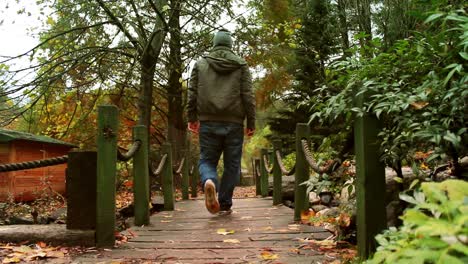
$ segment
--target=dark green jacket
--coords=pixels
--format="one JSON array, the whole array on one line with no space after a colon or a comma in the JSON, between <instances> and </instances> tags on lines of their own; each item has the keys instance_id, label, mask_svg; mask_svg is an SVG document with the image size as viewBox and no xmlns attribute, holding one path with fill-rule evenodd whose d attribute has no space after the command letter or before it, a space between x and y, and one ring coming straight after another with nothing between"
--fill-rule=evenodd
<instances>
[{"instance_id":1,"label":"dark green jacket","mask_svg":"<svg viewBox=\"0 0 468 264\"><path fill-rule=\"evenodd\" d=\"M213 49L207 56L204 56L196 62L192 71L189 85L188 102L188 118L189 122L200 121L213 121L230 122L243 124L245 119L247 119L247 127L255 129L255 99L252 90L252 81L248 66L246 62L226 47L218 46Z\"/></svg>"}]
</instances>

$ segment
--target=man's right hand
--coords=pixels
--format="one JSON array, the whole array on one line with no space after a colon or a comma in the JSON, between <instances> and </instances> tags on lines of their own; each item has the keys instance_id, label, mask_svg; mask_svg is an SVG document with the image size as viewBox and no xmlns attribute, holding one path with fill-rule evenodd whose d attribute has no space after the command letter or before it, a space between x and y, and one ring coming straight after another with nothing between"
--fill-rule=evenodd
<instances>
[{"instance_id":1,"label":"man's right hand","mask_svg":"<svg viewBox=\"0 0 468 264\"><path fill-rule=\"evenodd\" d=\"M248 128L246 130L246 135L249 137L253 136L253 135L255 131L255 130L256 129Z\"/></svg>"},{"instance_id":2,"label":"man's right hand","mask_svg":"<svg viewBox=\"0 0 468 264\"><path fill-rule=\"evenodd\" d=\"M188 130L194 133L198 134L199 132L200 125L199 121L194 121L196 122L189 122L188 125Z\"/></svg>"}]
</instances>

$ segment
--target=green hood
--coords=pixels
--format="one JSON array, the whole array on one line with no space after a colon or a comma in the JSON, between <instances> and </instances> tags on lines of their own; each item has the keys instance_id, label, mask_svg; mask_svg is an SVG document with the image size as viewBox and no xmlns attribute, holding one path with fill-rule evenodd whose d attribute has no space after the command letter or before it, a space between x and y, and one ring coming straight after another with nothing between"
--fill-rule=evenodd
<instances>
[{"instance_id":1,"label":"green hood","mask_svg":"<svg viewBox=\"0 0 468 264\"><path fill-rule=\"evenodd\" d=\"M247 64L244 60L234 54L229 48L225 47L215 47L210 53L210 54L204 57L212 68L217 72L222 73L229 73L234 71L238 69Z\"/></svg>"}]
</instances>

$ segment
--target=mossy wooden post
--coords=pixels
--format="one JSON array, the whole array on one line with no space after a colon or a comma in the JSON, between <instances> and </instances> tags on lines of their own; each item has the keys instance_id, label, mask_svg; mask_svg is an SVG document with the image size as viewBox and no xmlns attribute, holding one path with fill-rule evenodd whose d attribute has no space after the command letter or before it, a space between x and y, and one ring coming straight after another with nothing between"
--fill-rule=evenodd
<instances>
[{"instance_id":1,"label":"mossy wooden post","mask_svg":"<svg viewBox=\"0 0 468 264\"><path fill-rule=\"evenodd\" d=\"M282 173L281 169L279 165L279 161L277 158L276 151L280 151L281 152L282 141L280 139L276 139L274 140L273 141L273 205L277 205L282 203Z\"/></svg>"},{"instance_id":2,"label":"mossy wooden post","mask_svg":"<svg viewBox=\"0 0 468 264\"><path fill-rule=\"evenodd\" d=\"M184 200L188 200L189 198L189 184L190 186L189 179L189 152L187 147L186 149L181 152L183 158L184 157L184 163L182 169L182 199Z\"/></svg>"},{"instance_id":3,"label":"mossy wooden post","mask_svg":"<svg viewBox=\"0 0 468 264\"><path fill-rule=\"evenodd\" d=\"M259 173L256 172L260 172L260 159L256 158L254 160L254 173L255 177L256 191L256 195L261 195L261 184L260 177L261 177Z\"/></svg>"},{"instance_id":4,"label":"mossy wooden post","mask_svg":"<svg viewBox=\"0 0 468 264\"><path fill-rule=\"evenodd\" d=\"M163 186L164 206L164 210L168 210L170 211L174 210L174 191L173 178L172 155L171 144L169 143L164 143L162 146L163 155L167 153L167 158L165 164L163 172Z\"/></svg>"},{"instance_id":5,"label":"mossy wooden post","mask_svg":"<svg viewBox=\"0 0 468 264\"><path fill-rule=\"evenodd\" d=\"M117 107L108 105L98 107L98 124L97 147L97 173L96 222L96 245L99 247L110 247L114 246L115 238L115 203L116 181L117 144L118 118L118 111Z\"/></svg>"},{"instance_id":6,"label":"mossy wooden post","mask_svg":"<svg viewBox=\"0 0 468 264\"><path fill-rule=\"evenodd\" d=\"M68 152L68 159L66 173L67 214L66 225L67 229L90 230L96 230L96 199L97 167L97 152L95 151L73 150L73 151Z\"/></svg>"},{"instance_id":7,"label":"mossy wooden post","mask_svg":"<svg viewBox=\"0 0 468 264\"><path fill-rule=\"evenodd\" d=\"M357 183L356 187L357 201L357 228L358 254L361 259L367 259L375 251L376 245L375 236L386 228L385 190L385 168L380 159L379 151L380 143L378 138L378 134L380 130L380 121L374 116L366 113L364 116L356 118L354 125L354 132L356 160L356 167ZM355 102L358 107L362 107L364 96L360 95Z\"/></svg>"},{"instance_id":8,"label":"mossy wooden post","mask_svg":"<svg viewBox=\"0 0 468 264\"><path fill-rule=\"evenodd\" d=\"M260 186L261 192L261 196L263 197L267 197L268 195L268 172L266 166L267 166L264 161L264 156L267 156L268 154L268 150L266 149L261 149L260 168L260 182L261 188Z\"/></svg>"},{"instance_id":9,"label":"mossy wooden post","mask_svg":"<svg viewBox=\"0 0 468 264\"><path fill-rule=\"evenodd\" d=\"M309 179L309 166L306 161L302 146L301 139L307 139L309 142L309 126L304 123L298 123L296 126L296 159L295 182L295 197L294 220L298 222L301 218L301 212L308 209L309 205L308 197L307 192L307 186L301 184Z\"/></svg>"},{"instance_id":10,"label":"mossy wooden post","mask_svg":"<svg viewBox=\"0 0 468 264\"><path fill-rule=\"evenodd\" d=\"M149 224L149 203L150 199L149 188L148 153L147 131L146 126L141 125L133 127L133 140L142 142L138 150L135 154L133 160L133 166L134 200L135 224L136 226L147 225Z\"/></svg>"},{"instance_id":11,"label":"mossy wooden post","mask_svg":"<svg viewBox=\"0 0 468 264\"><path fill-rule=\"evenodd\" d=\"M199 176L198 163L198 159L195 159L193 166L193 171L191 177L191 194L192 198L194 198L198 196L198 189L197 189L199 181Z\"/></svg>"}]
</instances>

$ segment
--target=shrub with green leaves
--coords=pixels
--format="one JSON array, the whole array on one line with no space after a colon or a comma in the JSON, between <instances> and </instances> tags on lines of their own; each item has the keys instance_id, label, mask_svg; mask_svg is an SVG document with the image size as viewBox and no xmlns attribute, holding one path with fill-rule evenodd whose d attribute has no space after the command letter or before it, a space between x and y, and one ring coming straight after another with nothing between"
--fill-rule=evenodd
<instances>
[{"instance_id":1,"label":"shrub with green leaves","mask_svg":"<svg viewBox=\"0 0 468 264\"><path fill-rule=\"evenodd\" d=\"M329 86L344 87L338 94L331 96L323 102L322 111L315 113L311 118L318 118L322 120L339 120L344 117L351 124L355 117L369 112L382 120L383 128L380 134L382 158L386 165L398 169L403 163L412 164L412 152L433 150L428 161L443 162L450 160L454 167L453 175L461 176L461 169L458 163L459 158L468 154L468 119L468 75L466 71L468 59L468 16L466 10L447 7L444 11L438 10L429 15L421 26L426 30L417 33L414 37L398 41L385 52L380 52L381 40L375 39L372 43L374 57L353 56L332 65L330 74L339 77L334 79ZM356 107L355 98L363 93L367 96L363 107ZM326 92L331 87L324 85L321 92Z\"/></svg>"},{"instance_id":2,"label":"shrub with green leaves","mask_svg":"<svg viewBox=\"0 0 468 264\"><path fill-rule=\"evenodd\" d=\"M412 196L405 194L400 195L401 199L415 206L406 210L402 217L403 225L398 228L391 228L376 236L377 241L379 245L373 258L367 261L368 264L390 263L394 264L401 263L423 264L427 263L458 264L468 263L468 182L459 180L449 180L439 183L422 183L420 190L415 192Z\"/></svg>"}]
</instances>

